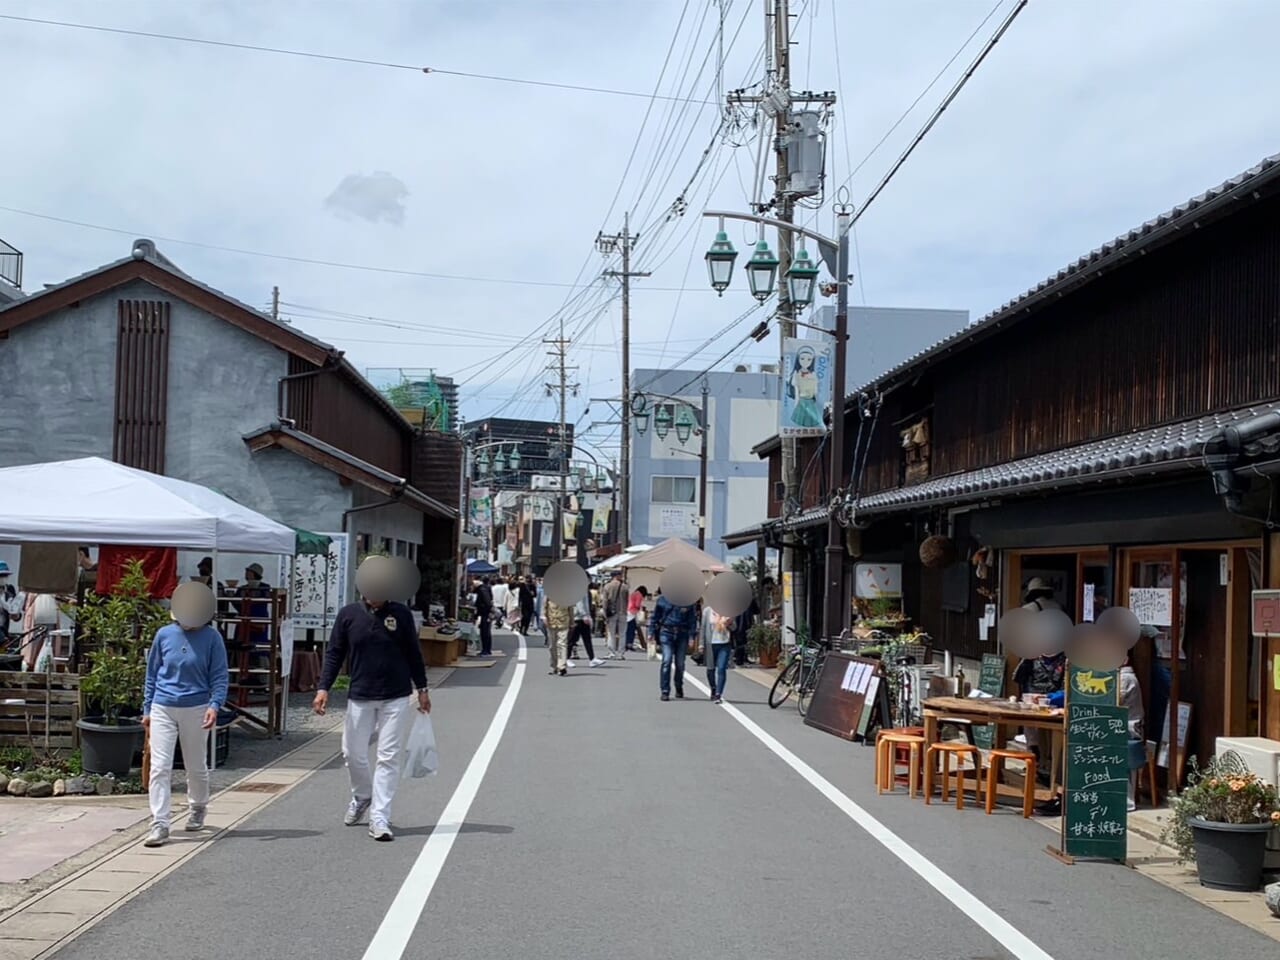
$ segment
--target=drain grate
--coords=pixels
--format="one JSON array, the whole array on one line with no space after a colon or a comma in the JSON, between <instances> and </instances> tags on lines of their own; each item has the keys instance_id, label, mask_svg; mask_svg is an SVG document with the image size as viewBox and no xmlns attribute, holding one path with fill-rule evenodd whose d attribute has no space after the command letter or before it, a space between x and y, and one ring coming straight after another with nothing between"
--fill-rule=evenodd
<instances>
[{"instance_id":1,"label":"drain grate","mask_svg":"<svg viewBox=\"0 0 1280 960\"><path fill-rule=\"evenodd\" d=\"M260 781L258 782L249 782L237 785L230 789L235 792L264 793L277 793L287 788L288 784L271 782Z\"/></svg>"}]
</instances>

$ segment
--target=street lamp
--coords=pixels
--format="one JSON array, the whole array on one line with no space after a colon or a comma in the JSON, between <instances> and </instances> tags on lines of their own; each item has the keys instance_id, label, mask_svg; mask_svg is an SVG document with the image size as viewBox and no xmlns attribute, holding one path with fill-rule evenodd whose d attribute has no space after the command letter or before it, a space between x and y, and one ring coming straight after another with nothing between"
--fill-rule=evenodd
<instances>
[{"instance_id":1,"label":"street lamp","mask_svg":"<svg viewBox=\"0 0 1280 960\"><path fill-rule=\"evenodd\" d=\"M673 415L668 407L662 405L654 417L654 431L660 440L665 440L671 429L673 424Z\"/></svg>"},{"instance_id":2,"label":"street lamp","mask_svg":"<svg viewBox=\"0 0 1280 960\"><path fill-rule=\"evenodd\" d=\"M762 238L756 244L754 253L745 266L752 295L762 304L773 294L779 260L772 252L766 240Z\"/></svg>"},{"instance_id":3,"label":"street lamp","mask_svg":"<svg viewBox=\"0 0 1280 960\"><path fill-rule=\"evenodd\" d=\"M688 407L682 406L676 419L675 424L675 430L678 440L682 445L686 444L692 435L693 429L695 425L692 415Z\"/></svg>"},{"instance_id":4,"label":"street lamp","mask_svg":"<svg viewBox=\"0 0 1280 960\"><path fill-rule=\"evenodd\" d=\"M520 467L521 459L518 446L515 446L512 450L508 460L509 467L512 472L518 472Z\"/></svg>"},{"instance_id":5,"label":"street lamp","mask_svg":"<svg viewBox=\"0 0 1280 960\"><path fill-rule=\"evenodd\" d=\"M506 472L507 466L507 461L503 449L499 447L493 458L493 467L495 474Z\"/></svg>"},{"instance_id":6,"label":"street lamp","mask_svg":"<svg viewBox=\"0 0 1280 960\"><path fill-rule=\"evenodd\" d=\"M798 252L786 274L790 300L799 310L812 304L814 297L814 290L819 270L803 246Z\"/></svg>"},{"instance_id":7,"label":"street lamp","mask_svg":"<svg viewBox=\"0 0 1280 960\"><path fill-rule=\"evenodd\" d=\"M721 296L730 283L732 270L738 254L724 229L723 221L721 221L720 229L705 256L711 286Z\"/></svg>"},{"instance_id":8,"label":"street lamp","mask_svg":"<svg viewBox=\"0 0 1280 960\"><path fill-rule=\"evenodd\" d=\"M490 468L490 457L488 451L482 451L477 459L476 465L478 472L481 477L487 476Z\"/></svg>"}]
</instances>

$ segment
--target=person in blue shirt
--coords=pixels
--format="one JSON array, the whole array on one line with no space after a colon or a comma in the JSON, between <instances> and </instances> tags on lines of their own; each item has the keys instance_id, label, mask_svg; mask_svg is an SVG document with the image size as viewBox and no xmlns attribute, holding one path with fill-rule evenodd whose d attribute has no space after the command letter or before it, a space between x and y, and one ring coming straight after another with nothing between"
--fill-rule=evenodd
<instances>
[{"instance_id":1,"label":"person in blue shirt","mask_svg":"<svg viewBox=\"0 0 1280 960\"><path fill-rule=\"evenodd\" d=\"M660 688L662 701L669 701L672 685L672 675L674 666L674 686L676 699L684 699L683 683L686 658L690 641L697 636L698 616L696 605L676 605L660 589L652 620L652 630L661 647Z\"/></svg>"},{"instance_id":2,"label":"person in blue shirt","mask_svg":"<svg viewBox=\"0 0 1280 960\"><path fill-rule=\"evenodd\" d=\"M209 730L213 729L228 691L228 662L223 637L211 624L215 607L214 595L205 584L190 582L175 590L172 617L177 621L158 630L148 654L142 720L150 735L150 776L149 791L152 825L144 846L159 847L168 841L171 822L171 784L176 744L181 744L186 775L189 812L185 829L193 832L204 828L210 791L206 749Z\"/></svg>"}]
</instances>

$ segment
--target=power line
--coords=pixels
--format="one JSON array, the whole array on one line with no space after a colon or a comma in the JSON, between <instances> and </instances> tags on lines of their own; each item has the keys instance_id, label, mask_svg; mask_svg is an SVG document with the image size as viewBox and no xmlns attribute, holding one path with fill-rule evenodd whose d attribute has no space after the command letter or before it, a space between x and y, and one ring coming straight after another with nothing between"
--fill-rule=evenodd
<instances>
[{"instance_id":1,"label":"power line","mask_svg":"<svg viewBox=\"0 0 1280 960\"><path fill-rule=\"evenodd\" d=\"M222 48L346 64L399 70L546 88L634 98L655 99L680 103L716 103L618 89L457 70L330 54L230 41L225 41L74 22L0 14L0 19L30 24Z\"/></svg>"}]
</instances>

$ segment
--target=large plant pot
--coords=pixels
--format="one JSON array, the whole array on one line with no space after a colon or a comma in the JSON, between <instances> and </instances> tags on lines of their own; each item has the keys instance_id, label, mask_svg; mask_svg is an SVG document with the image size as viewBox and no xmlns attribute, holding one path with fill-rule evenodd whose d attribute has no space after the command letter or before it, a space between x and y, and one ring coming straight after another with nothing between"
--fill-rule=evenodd
<instances>
[{"instance_id":1,"label":"large plant pot","mask_svg":"<svg viewBox=\"0 0 1280 960\"><path fill-rule=\"evenodd\" d=\"M1253 892L1261 888L1267 836L1272 828L1270 823L1246 824L1232 824L1212 822L1192 817L1190 823L1194 838L1196 862L1201 885L1213 889Z\"/></svg>"},{"instance_id":2,"label":"large plant pot","mask_svg":"<svg viewBox=\"0 0 1280 960\"><path fill-rule=\"evenodd\" d=\"M780 651L776 649L762 649L759 654L759 666L770 669L777 668L779 661Z\"/></svg>"},{"instance_id":3,"label":"large plant pot","mask_svg":"<svg viewBox=\"0 0 1280 960\"><path fill-rule=\"evenodd\" d=\"M116 725L107 725L102 717L87 717L76 722L80 731L82 764L85 773L104 775L110 773L118 777L128 776L131 771L135 754L143 738L143 727L135 720L123 719Z\"/></svg>"}]
</instances>

